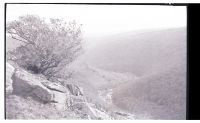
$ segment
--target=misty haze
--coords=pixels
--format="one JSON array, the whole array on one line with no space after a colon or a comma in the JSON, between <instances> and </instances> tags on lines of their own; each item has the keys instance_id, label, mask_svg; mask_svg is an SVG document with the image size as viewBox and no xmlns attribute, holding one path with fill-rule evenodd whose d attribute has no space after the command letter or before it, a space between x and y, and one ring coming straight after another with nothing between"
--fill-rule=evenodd
<instances>
[{"instance_id":1,"label":"misty haze","mask_svg":"<svg viewBox=\"0 0 200 123\"><path fill-rule=\"evenodd\" d=\"M115 120L127 120L170 119L182 120L186 119L186 55L187 51L186 36L186 7L164 6L149 6L103 5L63 5L7 4L6 23L6 119L60 119Z\"/></svg>"}]
</instances>

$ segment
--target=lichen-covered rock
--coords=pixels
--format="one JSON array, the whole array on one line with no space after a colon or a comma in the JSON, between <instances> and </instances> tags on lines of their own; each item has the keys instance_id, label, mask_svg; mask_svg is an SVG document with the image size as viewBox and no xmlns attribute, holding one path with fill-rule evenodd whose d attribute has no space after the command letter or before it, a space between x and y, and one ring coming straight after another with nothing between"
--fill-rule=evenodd
<instances>
[{"instance_id":1,"label":"lichen-covered rock","mask_svg":"<svg viewBox=\"0 0 200 123\"><path fill-rule=\"evenodd\" d=\"M71 110L74 111L79 115L80 115L80 117L84 118L82 119L88 118L88 116L92 119L97 119L96 113L94 111L89 105L87 102L74 102L72 106L71 105Z\"/></svg>"},{"instance_id":2,"label":"lichen-covered rock","mask_svg":"<svg viewBox=\"0 0 200 123\"><path fill-rule=\"evenodd\" d=\"M83 92L82 88L79 87L73 84L66 84L67 87L71 94L77 96L81 95L82 97L83 94Z\"/></svg>"},{"instance_id":3,"label":"lichen-covered rock","mask_svg":"<svg viewBox=\"0 0 200 123\"><path fill-rule=\"evenodd\" d=\"M14 75L13 78L14 82L13 85L14 89L13 93L19 95L25 96L25 97L29 96L33 97L33 98L46 103L50 102L57 103L55 104L58 109L64 109L65 107L67 95L69 95L69 93L67 89L61 85L60 85L57 83L53 83L47 80L35 75L31 74L26 71L21 70L17 70Z\"/></svg>"},{"instance_id":4,"label":"lichen-covered rock","mask_svg":"<svg viewBox=\"0 0 200 123\"><path fill-rule=\"evenodd\" d=\"M55 104L56 108L59 110L65 110L66 108L67 94L66 93L62 93L58 91L52 91L53 95L53 99L52 100Z\"/></svg>"},{"instance_id":5,"label":"lichen-covered rock","mask_svg":"<svg viewBox=\"0 0 200 123\"><path fill-rule=\"evenodd\" d=\"M14 73L15 69L13 66L8 63L6 63L6 92L7 94L11 94L13 90L12 84L13 82L12 77Z\"/></svg>"},{"instance_id":6,"label":"lichen-covered rock","mask_svg":"<svg viewBox=\"0 0 200 123\"><path fill-rule=\"evenodd\" d=\"M75 103L79 103L86 102L86 101L83 96L78 96L68 95L66 101L66 106L70 108L74 108L73 107Z\"/></svg>"},{"instance_id":7,"label":"lichen-covered rock","mask_svg":"<svg viewBox=\"0 0 200 123\"><path fill-rule=\"evenodd\" d=\"M70 116L66 116L65 112L70 112L71 110L71 114L77 118L84 119L95 119L95 120L99 119L103 120L118 119L135 119L130 115L125 113L119 112L111 112L107 110L101 106L91 102L86 99L85 95L83 95L83 91L82 88L74 84L68 83L66 83L66 87L60 84L55 82L51 82L39 75L32 74L28 72L27 71L12 67L11 65L6 63L6 81L7 79L6 86L6 91L12 89L7 89L7 84L13 88L12 93L13 95L8 96L10 97L10 98L5 101L13 100L11 98L16 95L16 99L19 99L23 101L22 105L20 102L16 105L13 104L16 102L7 102L6 104L7 108L9 103L13 105L14 107L18 107L21 111L27 110L31 112L31 114L35 114L39 115L43 118L42 114L38 113L34 108L34 104L44 106L47 110L51 111L51 108L53 108L53 112L55 110L63 115L63 116L58 115L59 116L64 118L68 118ZM35 118L39 116L29 116L28 113L24 113L20 112L22 114L17 116L18 112L14 112L12 116L12 110L14 111L16 110L12 108L8 108L9 110L5 113L9 114L9 117L17 117L23 115L24 119L30 117L31 117ZM33 102L35 103L31 106L31 110L28 109L30 105L26 105L27 102L31 103ZM45 119L47 112L43 109L39 110L39 108L38 107L38 111L44 111ZM57 113L56 112L56 117L57 117Z\"/></svg>"},{"instance_id":8,"label":"lichen-covered rock","mask_svg":"<svg viewBox=\"0 0 200 123\"><path fill-rule=\"evenodd\" d=\"M83 119L96 119L94 120L100 119L107 120L112 119L109 115L109 113L105 111L97 109L93 103L88 103L84 97L82 96L70 96L72 97L68 98L67 105L68 107Z\"/></svg>"},{"instance_id":9,"label":"lichen-covered rock","mask_svg":"<svg viewBox=\"0 0 200 123\"><path fill-rule=\"evenodd\" d=\"M57 83L54 82L44 81L42 82L41 82L44 86L51 90L58 91L63 93L67 93L67 89L61 85Z\"/></svg>"},{"instance_id":10,"label":"lichen-covered rock","mask_svg":"<svg viewBox=\"0 0 200 123\"><path fill-rule=\"evenodd\" d=\"M31 74L26 71L20 70L16 70L12 78L13 82L13 93L17 95L20 95L25 97L32 96L33 98L43 102L51 102L53 98L53 95L51 91L42 84L41 83L41 78L38 77Z\"/></svg>"}]
</instances>

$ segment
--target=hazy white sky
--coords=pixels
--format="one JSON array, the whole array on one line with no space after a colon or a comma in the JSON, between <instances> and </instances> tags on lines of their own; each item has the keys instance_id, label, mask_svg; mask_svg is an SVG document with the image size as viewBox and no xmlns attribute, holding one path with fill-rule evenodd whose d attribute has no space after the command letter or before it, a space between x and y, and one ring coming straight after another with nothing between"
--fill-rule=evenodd
<instances>
[{"instance_id":1,"label":"hazy white sky","mask_svg":"<svg viewBox=\"0 0 200 123\"><path fill-rule=\"evenodd\" d=\"M42 17L49 18L62 18L67 21L70 20L75 20L79 23L83 25L84 36L111 34L115 33L126 32L135 30L146 29L165 28L182 27L186 26L186 17L187 19L186 11L186 7L182 6L153 6L119 5L80 5L48 4L28 4L30 5L22 4L7 4L7 20L9 21L17 19L20 15L31 14L36 14Z\"/></svg>"}]
</instances>

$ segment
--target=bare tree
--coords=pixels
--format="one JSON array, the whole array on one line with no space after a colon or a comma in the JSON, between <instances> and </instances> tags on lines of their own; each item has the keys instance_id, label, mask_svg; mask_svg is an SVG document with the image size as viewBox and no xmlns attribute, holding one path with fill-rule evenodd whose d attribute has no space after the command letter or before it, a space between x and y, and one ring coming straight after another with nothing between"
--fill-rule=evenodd
<instances>
[{"instance_id":1,"label":"bare tree","mask_svg":"<svg viewBox=\"0 0 200 123\"><path fill-rule=\"evenodd\" d=\"M44 19L34 15L28 15L24 16L20 16L18 20L10 22L6 25L6 30L9 35L10 36L17 41L22 42L22 45L11 52L14 54L16 63L25 68L26 69L31 70L35 73L39 73L45 75L48 79L54 76L63 68L70 63L79 55L82 50L82 40L81 25L77 25L75 21L69 22L65 22L61 19L50 19L48 24Z\"/></svg>"}]
</instances>

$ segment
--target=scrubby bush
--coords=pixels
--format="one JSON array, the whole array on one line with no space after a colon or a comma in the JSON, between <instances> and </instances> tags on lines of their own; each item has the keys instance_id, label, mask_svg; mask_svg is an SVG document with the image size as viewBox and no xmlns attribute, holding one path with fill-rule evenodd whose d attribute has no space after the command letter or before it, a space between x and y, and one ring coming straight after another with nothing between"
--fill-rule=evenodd
<instances>
[{"instance_id":1,"label":"scrubby bush","mask_svg":"<svg viewBox=\"0 0 200 123\"><path fill-rule=\"evenodd\" d=\"M74 21L70 22L65 22L61 19L49 19L48 21L35 15L27 15L25 16L20 16L18 20L13 21L6 24L6 29L8 36L12 37L16 41L22 42L22 45L18 47L11 53L14 57L14 61L20 66L35 73L41 74L45 75L48 79L57 75L65 66L74 61L77 56L81 53L82 49L82 39L81 26Z\"/></svg>"}]
</instances>

